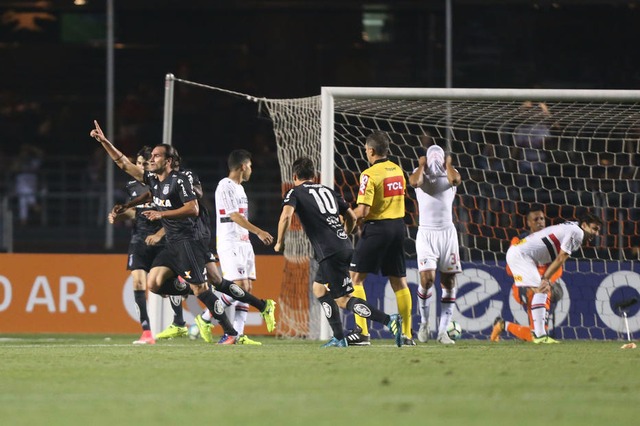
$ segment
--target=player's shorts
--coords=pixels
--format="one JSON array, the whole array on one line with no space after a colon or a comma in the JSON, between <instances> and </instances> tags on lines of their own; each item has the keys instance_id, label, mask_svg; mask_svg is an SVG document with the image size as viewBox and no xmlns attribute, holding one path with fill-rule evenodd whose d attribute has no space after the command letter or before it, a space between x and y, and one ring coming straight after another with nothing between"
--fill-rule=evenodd
<instances>
[{"instance_id":1,"label":"player's shorts","mask_svg":"<svg viewBox=\"0 0 640 426\"><path fill-rule=\"evenodd\" d=\"M203 246L207 248L208 252L208 259L206 263L217 262L219 261L218 257L216 256L209 246L210 242L210 238L204 238L200 240L200 241Z\"/></svg>"},{"instance_id":2,"label":"player's shorts","mask_svg":"<svg viewBox=\"0 0 640 426\"><path fill-rule=\"evenodd\" d=\"M507 250L506 257L507 264L513 275L514 283L517 287L539 287L541 280L541 276L539 272L537 264L529 257L522 255L517 246L512 246Z\"/></svg>"},{"instance_id":3,"label":"player's shorts","mask_svg":"<svg viewBox=\"0 0 640 426\"><path fill-rule=\"evenodd\" d=\"M458 236L454 225L442 230L431 230L420 227L416 237L416 249L419 271L438 270L443 273L460 273L462 270L460 261Z\"/></svg>"},{"instance_id":4,"label":"player's shorts","mask_svg":"<svg viewBox=\"0 0 640 426\"><path fill-rule=\"evenodd\" d=\"M201 284L207 282L207 274L205 265L209 258L209 250L200 240L188 240L183 241L167 243L164 250L162 250L154 260L152 267L163 266L170 268L175 274L181 277L190 284Z\"/></svg>"},{"instance_id":5,"label":"player's shorts","mask_svg":"<svg viewBox=\"0 0 640 426\"><path fill-rule=\"evenodd\" d=\"M128 250L127 270L133 271L136 270L142 270L149 272L155 258L164 248L165 244L157 245L149 245L143 242L139 242L130 244Z\"/></svg>"},{"instance_id":6,"label":"player's shorts","mask_svg":"<svg viewBox=\"0 0 640 426\"><path fill-rule=\"evenodd\" d=\"M320 262L318 268L314 281L321 284L327 284L330 292L331 297L335 299L349 294L353 292L353 286L350 278L349 269L350 262L352 258L353 250L347 249L336 253L326 258Z\"/></svg>"},{"instance_id":7,"label":"player's shorts","mask_svg":"<svg viewBox=\"0 0 640 426\"><path fill-rule=\"evenodd\" d=\"M253 248L250 242L241 242L227 246L220 244L217 248L223 278L230 281L243 280L247 279L252 280L256 280L255 256Z\"/></svg>"},{"instance_id":8,"label":"player's shorts","mask_svg":"<svg viewBox=\"0 0 640 426\"><path fill-rule=\"evenodd\" d=\"M365 222L350 265L350 270L355 272L372 273L381 272L383 276L406 277L406 268L404 250L404 243L406 231L404 219L395 219L371 221Z\"/></svg>"}]
</instances>

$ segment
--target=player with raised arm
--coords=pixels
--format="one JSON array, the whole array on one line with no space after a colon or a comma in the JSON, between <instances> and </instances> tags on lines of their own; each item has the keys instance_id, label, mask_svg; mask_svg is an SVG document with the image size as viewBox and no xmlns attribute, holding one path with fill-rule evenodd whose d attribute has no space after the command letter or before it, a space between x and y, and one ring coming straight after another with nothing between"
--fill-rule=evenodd
<instances>
[{"instance_id":1,"label":"player with raised arm","mask_svg":"<svg viewBox=\"0 0 640 426\"><path fill-rule=\"evenodd\" d=\"M406 230L404 222L405 210L405 176L401 168L387 158L391 140L385 132L377 131L367 136L365 144L366 157L371 166L360 175L360 184L354 212L358 221L362 222L361 236L356 246L350 266L351 277L354 287L354 296L366 300L364 282L368 273L380 273L388 277L392 288L395 294L399 312L403 319L403 345L416 346L412 338L411 321L412 301L406 278L406 267L404 249ZM356 328L346 337L350 345L370 345L370 339L366 317L355 316Z\"/></svg>"},{"instance_id":2,"label":"player with raised arm","mask_svg":"<svg viewBox=\"0 0 640 426\"><path fill-rule=\"evenodd\" d=\"M237 335L225 314L221 303L209 288L205 264L207 260L207 248L202 245L195 224L198 215L199 207L196 195L187 176L177 171L173 167L177 153L171 145L163 144L155 146L152 151L148 171L141 170L125 157L104 135L98 123L94 121L95 128L90 132L90 136L98 141L116 164L135 179L149 186L156 210L147 210L142 214L151 221L160 221L165 230L167 243L165 249L155 259L147 278L147 289L158 291L163 282L176 275L181 277L186 281L196 297L211 311L227 335Z\"/></svg>"},{"instance_id":3,"label":"player with raised arm","mask_svg":"<svg viewBox=\"0 0 640 426\"><path fill-rule=\"evenodd\" d=\"M425 155L419 157L418 166L409 177L409 184L415 188L419 209L419 226L416 238L416 249L420 282L417 293L421 320L418 336L418 341L427 342L429 335L429 318L431 302L433 298L433 287L436 276L436 269L440 270L440 283L442 290L442 295L440 300L441 310L437 339L441 344L455 344L446 331L452 317L456 298L456 275L462 271L459 253L459 245L457 232L453 220L452 208L458 186L461 182L461 175L452 165L452 156L446 155L441 147L432 144L427 150Z\"/></svg>"},{"instance_id":4,"label":"player with raised arm","mask_svg":"<svg viewBox=\"0 0 640 426\"><path fill-rule=\"evenodd\" d=\"M134 219L128 251L127 270L131 271L131 275L133 282L134 300L138 308L139 318L143 331L141 337L132 343L137 344L155 344L155 340L150 329L150 322L147 309L146 294L146 285L147 275L157 254L164 248L164 230L158 221L149 221L142 213L153 208L149 203L140 203L131 208L119 213L111 211L108 216L108 221L112 224L124 219ZM150 189L136 179L128 182L125 188L130 200L144 193L148 193ZM148 163L151 153L151 148L144 147L136 154L136 166L143 170L148 169Z\"/></svg>"},{"instance_id":5,"label":"player with raised arm","mask_svg":"<svg viewBox=\"0 0 640 426\"><path fill-rule=\"evenodd\" d=\"M229 280L223 279L216 264L217 258L209 249L211 234L209 216L205 206L199 203L200 207L196 226L202 245L208 249L206 266L209 282L215 290L255 307L264 319L267 331L271 332L276 328L275 311L276 303L270 299L260 299L247 292ZM169 339L186 336L189 331L184 324L183 315L182 298L194 293L179 277L172 277L163 282L160 287L154 287L153 292L170 296L171 306L174 312L174 320L168 327L156 336L157 339ZM209 343L213 341L211 333L211 314L206 309L203 314L199 314L194 318L202 339ZM194 191L200 200L203 196L202 186L197 174L190 170L182 170L192 183ZM123 206L117 206L113 209L122 210L127 209L131 205L141 204L151 201L150 193L146 193ZM239 344L251 344L246 336L240 336L234 343ZM176 158L176 168L180 169L179 164L179 158ZM233 343L226 338L227 344Z\"/></svg>"},{"instance_id":6,"label":"player with raised arm","mask_svg":"<svg viewBox=\"0 0 640 426\"><path fill-rule=\"evenodd\" d=\"M545 327L547 316L547 302L551 289L551 278L564 264L573 252L594 239L600 232L603 222L593 214L587 213L577 222L568 222L547 227L530 235L508 248L506 256L507 264L512 271L515 284L521 290L528 287L534 290L531 305L531 313L534 325L534 334L531 339L535 344L546 343L558 343L558 341L548 336ZM538 266L550 264L541 276Z\"/></svg>"},{"instance_id":7,"label":"player with raised arm","mask_svg":"<svg viewBox=\"0 0 640 426\"><path fill-rule=\"evenodd\" d=\"M322 347L348 347L338 307L346 309L363 318L373 320L389 327L394 336L397 347L402 346L402 317L397 314L389 315L369 305L365 300L351 295L353 289L348 268L354 251L347 235L355 228L356 217L353 211L342 197L328 187L314 182L316 174L312 160L306 157L296 159L292 165L294 186L285 196L278 226L277 241L274 248L277 253L284 250L286 233L289 228L294 212L297 214L302 226L314 249L314 256L319 266L313 284L313 293L322 305L323 311L333 331L333 338Z\"/></svg>"},{"instance_id":8,"label":"player with raised arm","mask_svg":"<svg viewBox=\"0 0 640 426\"><path fill-rule=\"evenodd\" d=\"M529 287L520 288L514 284L512 287L512 293L515 300L524 307L529 317L529 326L521 325L510 321L506 321L501 317L497 317L494 322L494 326L490 338L491 341L499 341L501 333L505 330L519 339L526 341L533 341L532 335L534 328L533 318L531 312L531 304L533 296L533 289ZM535 232L542 230L546 227L546 219L541 205L536 205L531 207L526 216L526 223L528 231L524 232L511 240L511 245L518 244L520 240ZM562 276L562 266L550 279L552 284L550 296L547 300L546 308L548 312L552 312L553 304L561 300L563 294L561 285L555 285L555 282ZM544 274L549 265L539 265L538 268L540 275ZM509 267L507 265L507 274L512 277L513 275ZM545 329L548 325L545 321Z\"/></svg>"}]
</instances>

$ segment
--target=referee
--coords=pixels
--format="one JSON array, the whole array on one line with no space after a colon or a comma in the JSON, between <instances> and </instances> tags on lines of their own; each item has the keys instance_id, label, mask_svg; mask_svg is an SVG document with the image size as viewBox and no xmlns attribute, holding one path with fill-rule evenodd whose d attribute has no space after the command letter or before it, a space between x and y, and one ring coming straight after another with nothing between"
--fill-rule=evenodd
<instances>
[{"instance_id":1,"label":"referee","mask_svg":"<svg viewBox=\"0 0 640 426\"><path fill-rule=\"evenodd\" d=\"M365 299L364 281L368 273L379 273L388 277L397 299L398 311L403 319L403 345L415 346L415 342L412 338L412 301L406 278L406 269L404 253L404 242L406 231L404 222L405 210L405 177L401 167L387 159L390 142L389 136L385 132L377 131L368 136L365 143L366 157L371 166L361 174L356 207L354 212L359 222L363 222L361 236L356 246L350 267L351 277L354 287L353 296ZM362 346L371 344L366 319L355 315L356 327L346 338L349 345Z\"/></svg>"}]
</instances>

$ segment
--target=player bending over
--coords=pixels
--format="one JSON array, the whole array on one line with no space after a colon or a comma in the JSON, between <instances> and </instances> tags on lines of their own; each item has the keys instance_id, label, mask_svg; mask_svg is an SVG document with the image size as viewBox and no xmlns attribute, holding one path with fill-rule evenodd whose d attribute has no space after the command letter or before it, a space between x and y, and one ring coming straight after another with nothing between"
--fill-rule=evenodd
<instances>
[{"instance_id":1,"label":"player bending over","mask_svg":"<svg viewBox=\"0 0 640 426\"><path fill-rule=\"evenodd\" d=\"M562 224L550 226L528 236L509 248L506 255L507 265L512 271L515 283L521 290L528 287L533 289L531 310L534 326L533 342L537 344L542 343L559 343L548 336L545 327L548 312L546 308L551 289L551 277L561 268L572 253L588 242L594 239L601 229L602 221L592 214L586 214L577 222L566 222ZM541 277L537 266L551 263Z\"/></svg>"}]
</instances>

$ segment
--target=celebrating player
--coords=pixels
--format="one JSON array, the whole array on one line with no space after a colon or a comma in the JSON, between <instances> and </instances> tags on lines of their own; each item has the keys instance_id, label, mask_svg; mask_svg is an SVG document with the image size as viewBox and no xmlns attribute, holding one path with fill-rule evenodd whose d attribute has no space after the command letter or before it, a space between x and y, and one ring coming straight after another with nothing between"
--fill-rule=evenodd
<instances>
[{"instance_id":1,"label":"celebrating player","mask_svg":"<svg viewBox=\"0 0 640 426\"><path fill-rule=\"evenodd\" d=\"M128 256L127 269L131 271L131 276L133 280L134 299L138 309L140 321L143 331L140 338L132 343L137 344L156 344L150 329L150 321L148 315L146 297L146 283L147 275L157 254L164 248L164 230L158 221L150 221L142 214L151 208L150 203L141 203L130 209L126 209L121 213L112 210L108 216L108 221L112 224L125 218L135 219L128 250ZM125 189L130 200L144 193L148 193L150 189L137 180L128 181ZM143 170L148 169L148 163L151 153L151 148L145 146L136 154L136 166Z\"/></svg>"},{"instance_id":2,"label":"celebrating player","mask_svg":"<svg viewBox=\"0 0 640 426\"><path fill-rule=\"evenodd\" d=\"M314 249L314 255L319 265L313 284L313 294L320 302L333 332L333 338L322 347L347 347L348 343L345 337L338 307L349 310L365 319L370 319L388 326L394 335L397 346L402 346L402 318L399 314L388 315L368 304L365 300L351 295L353 291L348 270L353 251L348 235L356 225L356 216L343 198L330 188L313 182L316 175L313 163L310 158L302 157L293 162L293 175L295 187L288 191L283 202L283 209L279 220L277 240L274 248L277 253L284 250L285 236L295 211ZM344 224L340 221L341 216L344 220Z\"/></svg>"},{"instance_id":3,"label":"celebrating player","mask_svg":"<svg viewBox=\"0 0 640 426\"><path fill-rule=\"evenodd\" d=\"M127 159L104 135L98 123L94 121L95 128L90 132L90 136L98 141L116 164L135 179L143 183L149 187L157 210L147 210L142 214L151 221L160 221L166 233L167 244L165 249L156 258L147 278L147 287L152 290L160 287L164 281L176 275L182 277L189 285L194 294L213 314L227 335L237 335L225 314L220 301L209 288L205 264L207 260L207 249L201 242L195 224L198 215L199 207L196 195L187 176L173 168L177 153L171 145L161 144L153 148L149 162L149 171L142 171Z\"/></svg>"}]
</instances>

